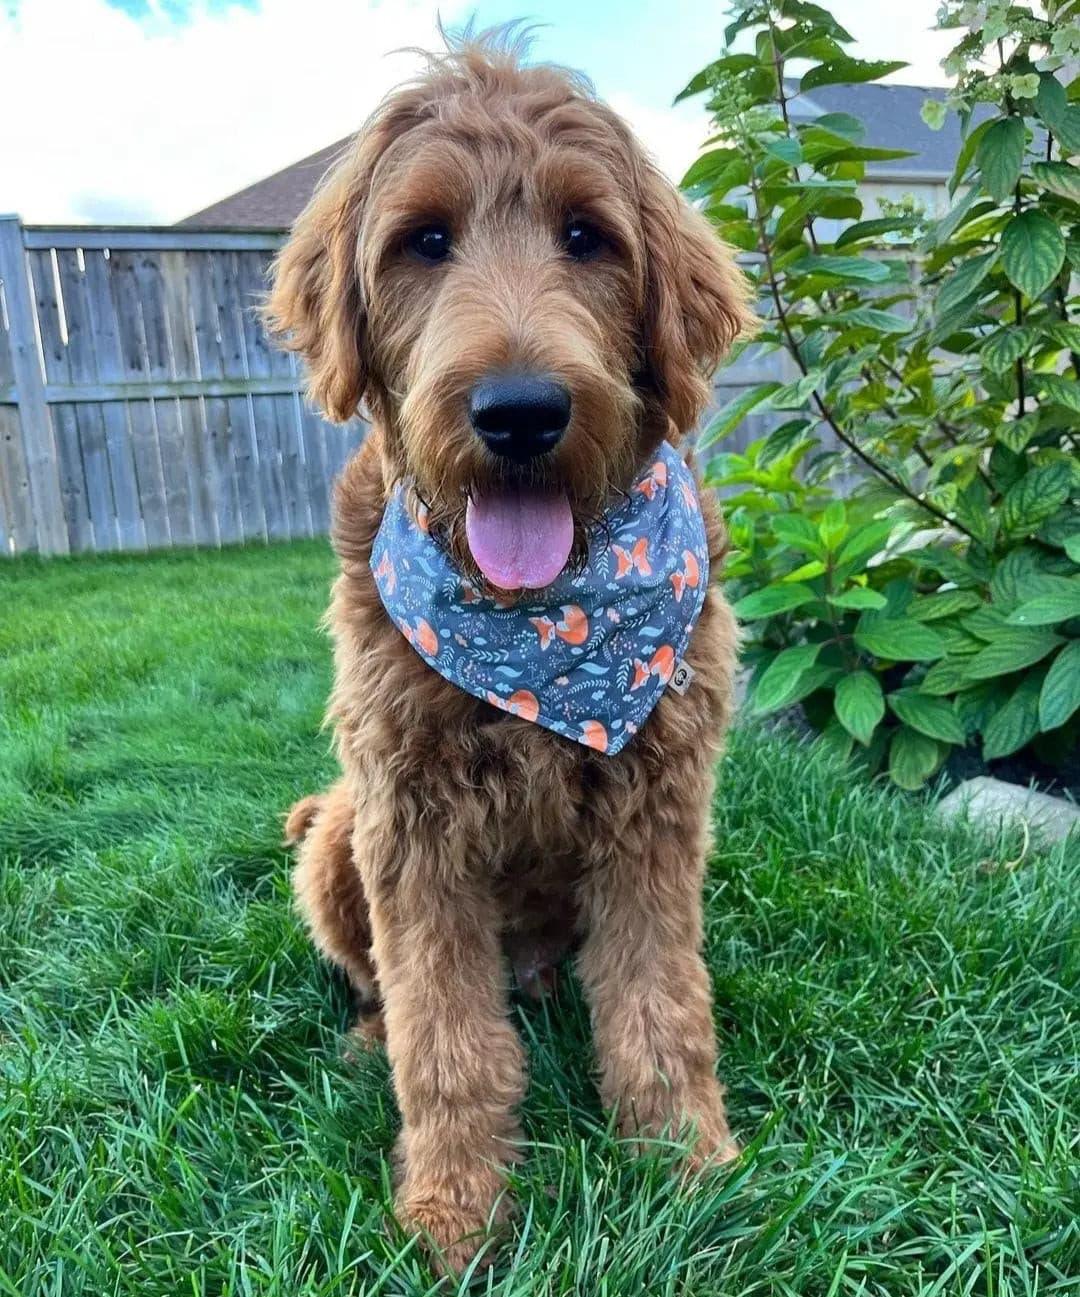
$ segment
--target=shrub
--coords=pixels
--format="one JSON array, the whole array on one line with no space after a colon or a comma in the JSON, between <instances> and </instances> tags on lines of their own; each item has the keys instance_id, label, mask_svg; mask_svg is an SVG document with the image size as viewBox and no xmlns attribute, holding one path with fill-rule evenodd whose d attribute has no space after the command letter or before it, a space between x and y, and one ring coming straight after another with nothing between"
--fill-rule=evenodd
<instances>
[{"instance_id":1,"label":"shrub","mask_svg":"<svg viewBox=\"0 0 1080 1297\"><path fill-rule=\"evenodd\" d=\"M822 6L797 0L758 0L733 6L725 54L694 77L682 95L707 94L714 135L683 181L724 238L754 257L765 319L759 345L791 357L793 381L759 383L722 410L700 440L708 484L725 489L734 551L726 574L751 635L751 704L764 713L800 702L824 741L882 767L905 789L923 785L955 747L976 742L988 762L1034 745L1044 759L1075 748L1080 732L1080 333L1072 274L1080 258L1080 169L1068 160L1080 147L1080 77L1067 86L1060 68L1080 47L1080 3L1048 4L1048 15L994 1L943 4L940 24L964 30L945 66L956 79L948 102L961 116L963 145L949 186L951 210L928 221L908 202L866 219L857 189L867 161L906 155L867 144L861 123L845 112L805 120L791 111L798 96L819 86L874 80L904 65L852 58L849 35ZM776 412L773 430L737 455L717 448L750 410ZM923 112L930 124L943 120L943 105L932 102ZM858 482L838 499L853 470Z\"/></svg>"}]
</instances>

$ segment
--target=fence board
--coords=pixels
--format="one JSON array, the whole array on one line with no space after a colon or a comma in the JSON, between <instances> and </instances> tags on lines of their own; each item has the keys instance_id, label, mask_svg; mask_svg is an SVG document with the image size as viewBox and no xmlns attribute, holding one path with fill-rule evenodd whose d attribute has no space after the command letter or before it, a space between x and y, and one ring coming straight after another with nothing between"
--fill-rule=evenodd
<instances>
[{"instance_id":1,"label":"fence board","mask_svg":"<svg viewBox=\"0 0 1080 1297\"><path fill-rule=\"evenodd\" d=\"M94 547L94 535L83 465L76 409L73 405L57 405L52 407L51 414L56 450L62 502L62 513L70 552L92 551Z\"/></svg>"},{"instance_id":2,"label":"fence board","mask_svg":"<svg viewBox=\"0 0 1080 1297\"><path fill-rule=\"evenodd\" d=\"M150 372L134 256L129 252L111 252L107 259L103 253L96 254L107 280L108 293L101 300L102 317L110 316L115 323L120 375L126 381L146 381ZM152 400L130 402L128 407L132 458L146 545L152 548L168 546L172 539L157 421ZM96 295L91 294L92 306Z\"/></svg>"},{"instance_id":3,"label":"fence board","mask_svg":"<svg viewBox=\"0 0 1080 1297\"><path fill-rule=\"evenodd\" d=\"M33 501L31 495L29 471L24 450L19 409L13 405L0 405L0 507L3 513L3 550L7 555L34 549L36 538Z\"/></svg>"},{"instance_id":4,"label":"fence board","mask_svg":"<svg viewBox=\"0 0 1080 1297\"><path fill-rule=\"evenodd\" d=\"M93 549L110 550L119 548L120 540L118 534L102 404L84 404L75 408L75 419L93 537ZM59 250L56 255L57 269L67 331L67 361L69 380L73 385L97 381L98 373L87 282L76 250Z\"/></svg>"},{"instance_id":5,"label":"fence board","mask_svg":"<svg viewBox=\"0 0 1080 1297\"><path fill-rule=\"evenodd\" d=\"M255 405L249 394L244 400L230 399L227 404L229 427L230 454L235 466L240 527L244 539L269 539L263 484L263 475L258 456ZM227 379L242 380L250 392L258 379L253 379L248 363L244 313L245 309L237 254L232 251L217 251L211 255L211 276L214 293L219 305L219 333L224 374Z\"/></svg>"},{"instance_id":6,"label":"fence board","mask_svg":"<svg viewBox=\"0 0 1080 1297\"><path fill-rule=\"evenodd\" d=\"M53 428L44 398L44 383L35 330L35 306L30 292L20 224L13 218L0 218L0 281L3 285L9 332L10 357L19 414L19 431L34 520L33 537L26 537L26 548L37 548L43 555L68 553L69 545L64 516ZM5 526L13 526L13 516Z\"/></svg>"},{"instance_id":7,"label":"fence board","mask_svg":"<svg viewBox=\"0 0 1080 1297\"><path fill-rule=\"evenodd\" d=\"M77 303L76 315L82 328L85 306L85 327L92 341L93 380L107 389L125 377L116 312L110 281L110 263L99 249L83 252L81 274L77 254L63 249L57 253L65 304L71 298ZM116 520L117 547L125 550L146 548L145 518L141 509L132 435L127 409L120 403L105 401L100 403ZM69 310L69 340L73 328Z\"/></svg>"},{"instance_id":8,"label":"fence board","mask_svg":"<svg viewBox=\"0 0 1080 1297\"><path fill-rule=\"evenodd\" d=\"M330 518L328 503L329 499L329 474L326 451L326 443L323 425L305 400L297 397L297 415L302 423L306 455L306 476L309 508L313 536L329 532Z\"/></svg>"}]
</instances>

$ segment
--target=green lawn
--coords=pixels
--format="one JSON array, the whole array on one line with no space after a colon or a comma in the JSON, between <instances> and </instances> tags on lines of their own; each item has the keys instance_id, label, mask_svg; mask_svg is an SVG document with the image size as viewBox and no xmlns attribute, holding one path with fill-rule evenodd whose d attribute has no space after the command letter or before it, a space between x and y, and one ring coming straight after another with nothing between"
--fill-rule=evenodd
<instances>
[{"instance_id":1,"label":"green lawn","mask_svg":"<svg viewBox=\"0 0 1080 1297\"><path fill-rule=\"evenodd\" d=\"M280 813L334 770L319 722L329 675L328 645L317 629L333 564L321 544L220 553L0 565L0 1295L413 1294L447 1290L390 1220L387 1159L397 1120L382 1056L351 1065L338 1057L346 997L306 942L291 911ZM1070 1291L1080 1276L1076 990L1080 852L1031 857L1013 873L980 867L989 850L931 826L923 805L866 785L787 739L748 729L736 734L723 767L707 910L722 1062L734 1123L749 1152L734 1172L681 1192L663 1153L638 1161L610 1135L591 1084L587 1025L579 997L565 990L557 1011L520 1012L532 1064L518 1220L476 1290L520 1294L630 1295L1044 1294Z\"/></svg>"}]
</instances>

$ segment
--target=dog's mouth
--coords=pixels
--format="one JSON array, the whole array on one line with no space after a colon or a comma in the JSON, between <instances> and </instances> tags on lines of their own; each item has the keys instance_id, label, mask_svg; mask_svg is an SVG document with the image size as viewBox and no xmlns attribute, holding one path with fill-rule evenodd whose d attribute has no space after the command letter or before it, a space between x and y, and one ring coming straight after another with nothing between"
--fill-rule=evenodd
<instances>
[{"instance_id":1,"label":"dog's mouth","mask_svg":"<svg viewBox=\"0 0 1080 1297\"><path fill-rule=\"evenodd\" d=\"M569 500L565 492L553 488L509 483L470 495L466 512L466 538L470 553L478 568L492 585L503 590L540 589L550 585L566 567L574 544L575 524Z\"/></svg>"}]
</instances>

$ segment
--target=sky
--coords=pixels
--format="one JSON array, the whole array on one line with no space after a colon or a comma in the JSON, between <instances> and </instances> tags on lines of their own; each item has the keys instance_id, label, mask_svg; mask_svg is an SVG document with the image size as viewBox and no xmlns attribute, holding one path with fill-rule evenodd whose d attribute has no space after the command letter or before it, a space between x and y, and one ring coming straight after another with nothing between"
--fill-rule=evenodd
<instances>
[{"instance_id":1,"label":"sky","mask_svg":"<svg viewBox=\"0 0 1080 1297\"><path fill-rule=\"evenodd\" d=\"M602 97L629 120L664 169L678 179L708 132L701 100L672 107L672 100L693 73L720 53L727 5L723 0L442 0L197 0L0 0L0 212L16 212L27 223L171 223L354 131L389 88L415 71L417 58L402 47L437 47L437 19L454 28L472 15L481 27L521 18L537 23L533 56L588 72ZM855 52L866 58L906 59L911 66L890 79L924 85L945 84L939 62L953 41L931 29L938 0L833 0L829 7L856 39Z\"/></svg>"}]
</instances>

